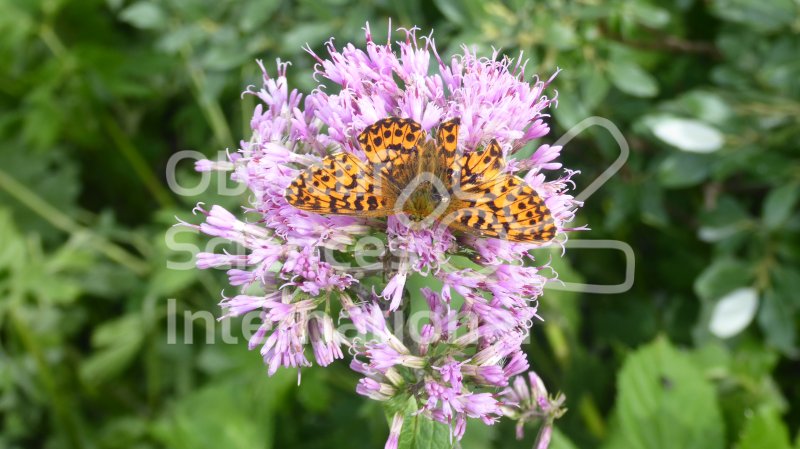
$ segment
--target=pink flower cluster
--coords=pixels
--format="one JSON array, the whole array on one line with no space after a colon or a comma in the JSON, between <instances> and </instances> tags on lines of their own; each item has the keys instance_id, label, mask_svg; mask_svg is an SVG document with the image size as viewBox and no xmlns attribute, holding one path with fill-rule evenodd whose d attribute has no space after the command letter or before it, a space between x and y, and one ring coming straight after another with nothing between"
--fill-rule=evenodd
<instances>
[{"instance_id":1,"label":"pink flower cluster","mask_svg":"<svg viewBox=\"0 0 800 449\"><path fill-rule=\"evenodd\" d=\"M306 49L317 62L314 78L336 89L321 85L307 96L288 88L286 73L288 64L279 62L273 77L262 64L263 87L246 91L261 99L251 118L252 137L227 162L198 161L196 169L231 171L231 179L248 185L251 200L242 219L219 206L195 208L205 219L200 225L189 225L208 235L229 240L240 249L235 253L200 253L197 259L198 269L227 267L230 284L241 292L222 301L225 317L259 312L263 323L250 342L250 348L259 347L271 374L279 367L309 367L308 351L322 367L342 357L343 344L355 355L350 367L363 375L356 392L372 399L414 398L420 415L448 425L454 438L462 437L468 417L490 424L508 413L510 403L503 389L530 367L521 346L537 314L537 300L552 275L546 265L537 266L529 252L540 245L455 235L447 228L412 230L393 217L383 220L314 214L291 207L283 196L287 187L301 171L337 149L358 154L357 134L381 118L396 116L413 119L428 131L450 118L460 117L459 147L468 152L479 149L492 139L497 139L509 161L508 170L517 172L541 195L554 217L561 242L579 204L567 193L574 171L548 181L545 173L562 168L557 159L562 147L541 145L528 158L514 158L520 149L549 132L544 111L556 101L544 94L551 80L528 82L524 79L525 61L501 58L498 52L483 59L467 48L447 61L438 53L431 37L417 38L414 29L404 30L405 40L394 45L375 43L367 26L365 49L348 44L340 50L329 40L325 57ZM416 329L392 327L386 321L391 312L408 306L407 295L425 298L427 320ZM377 267L352 266L360 239L367 237L386 244ZM438 292L427 288L410 291L406 283L413 276L435 277L442 286ZM329 310L338 308L359 334L353 338L336 329ZM393 419L387 448L396 446L405 416L398 414ZM410 348L397 335L408 331L418 337ZM472 265L456 263L456 255L471 254Z\"/></svg>"}]
</instances>

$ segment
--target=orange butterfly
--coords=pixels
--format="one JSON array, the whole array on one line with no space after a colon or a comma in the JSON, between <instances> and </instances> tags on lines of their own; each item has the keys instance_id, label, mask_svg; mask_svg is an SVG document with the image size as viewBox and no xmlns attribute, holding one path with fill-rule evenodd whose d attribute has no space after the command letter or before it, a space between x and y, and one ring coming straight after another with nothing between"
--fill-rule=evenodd
<instances>
[{"instance_id":1,"label":"orange butterfly","mask_svg":"<svg viewBox=\"0 0 800 449\"><path fill-rule=\"evenodd\" d=\"M390 117L379 121L368 127L357 137L367 161L362 161L354 154L339 152L325 157L321 164L310 167L298 176L287 189L285 195L288 202L299 209L320 213L367 217L381 217L396 215L413 227L429 226L437 220L453 229L483 237L500 238L515 242L543 243L555 236L555 224L551 214L541 197L519 177L504 172L505 162L500 146L494 139L482 150L462 155L457 150L459 119L453 119L441 124L438 129L436 143L428 139L420 124L408 119Z\"/></svg>"}]
</instances>

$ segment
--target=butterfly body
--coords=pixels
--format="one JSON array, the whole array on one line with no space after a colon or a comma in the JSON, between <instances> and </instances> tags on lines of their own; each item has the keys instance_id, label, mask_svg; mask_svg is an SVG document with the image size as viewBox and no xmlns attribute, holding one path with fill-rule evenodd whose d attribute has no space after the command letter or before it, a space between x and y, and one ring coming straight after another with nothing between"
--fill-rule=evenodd
<instances>
[{"instance_id":1,"label":"butterfly body","mask_svg":"<svg viewBox=\"0 0 800 449\"><path fill-rule=\"evenodd\" d=\"M297 177L286 191L287 202L298 208L325 214L377 217L395 215L408 217L410 227L427 227L439 222L455 230L485 237L492 237L521 242L547 242L555 236L555 227L552 217L541 197L519 177L504 172L505 164L501 148L496 141L491 141L483 150L462 154L457 150L458 120L445 121L438 128L436 141L428 139L418 123L405 119L392 117L376 122L359 135L358 141L366 157L365 162L352 153L340 152L325 157L320 166L312 166Z\"/></svg>"}]
</instances>

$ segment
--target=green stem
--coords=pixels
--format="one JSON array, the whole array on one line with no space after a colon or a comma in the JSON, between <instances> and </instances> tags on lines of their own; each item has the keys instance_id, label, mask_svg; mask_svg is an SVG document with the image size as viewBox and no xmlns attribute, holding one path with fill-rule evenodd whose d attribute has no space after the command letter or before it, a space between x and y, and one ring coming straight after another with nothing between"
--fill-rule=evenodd
<instances>
[{"instance_id":1,"label":"green stem","mask_svg":"<svg viewBox=\"0 0 800 449\"><path fill-rule=\"evenodd\" d=\"M146 274L150 268L146 262L129 253L121 247L91 232L91 230L76 223L72 219L0 169L0 188L6 191L24 205L43 218L56 228L72 235L85 234L90 236L89 242L101 253L110 259L125 266L135 273L141 275Z\"/></svg>"},{"instance_id":2,"label":"green stem","mask_svg":"<svg viewBox=\"0 0 800 449\"><path fill-rule=\"evenodd\" d=\"M226 148L233 144L233 137L221 107L217 101L210 97L207 93L207 85L205 73L198 67L192 63L193 50L188 44L179 50L183 59L193 85L193 91L203 114L211 127L217 143L220 147Z\"/></svg>"},{"instance_id":3,"label":"green stem","mask_svg":"<svg viewBox=\"0 0 800 449\"><path fill-rule=\"evenodd\" d=\"M137 175L145 186L153 195L162 207L171 207L176 204L168 191L152 172L138 150L128 137L122 130L116 121L112 120L108 115L101 114L101 121L107 132L117 147L128 161Z\"/></svg>"}]
</instances>

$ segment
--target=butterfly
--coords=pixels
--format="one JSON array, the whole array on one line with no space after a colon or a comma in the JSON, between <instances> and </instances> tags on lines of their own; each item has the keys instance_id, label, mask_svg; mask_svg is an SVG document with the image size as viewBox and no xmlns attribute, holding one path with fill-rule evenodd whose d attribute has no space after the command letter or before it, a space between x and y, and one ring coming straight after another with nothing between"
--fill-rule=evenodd
<instances>
[{"instance_id":1,"label":"butterfly","mask_svg":"<svg viewBox=\"0 0 800 449\"><path fill-rule=\"evenodd\" d=\"M357 138L366 160L346 151L337 152L323 158L320 164L313 164L296 177L284 193L288 203L299 209L318 213L366 217L380 217L397 216L412 228L426 227L438 222L454 230L482 237L499 238L514 242L543 243L554 238L556 229L552 215L541 197L519 177L505 171L506 162L501 148L495 139L481 150L465 153L458 150L459 119L451 119L440 124L435 142L427 137L420 124L408 119L389 117L368 126Z\"/></svg>"}]
</instances>

